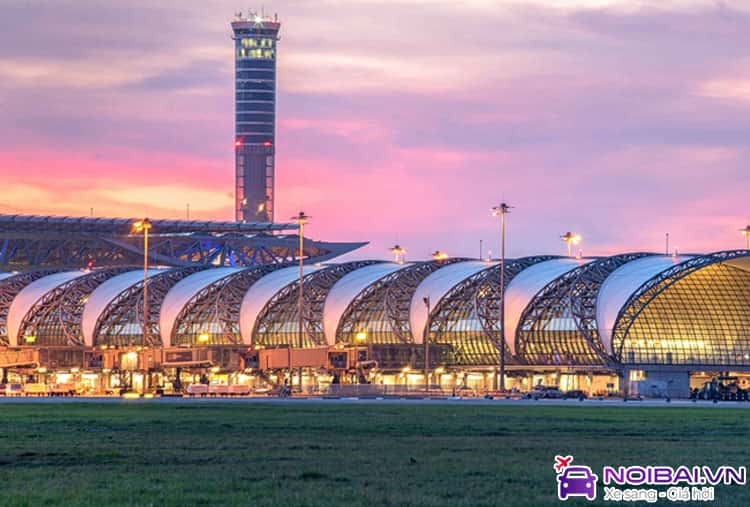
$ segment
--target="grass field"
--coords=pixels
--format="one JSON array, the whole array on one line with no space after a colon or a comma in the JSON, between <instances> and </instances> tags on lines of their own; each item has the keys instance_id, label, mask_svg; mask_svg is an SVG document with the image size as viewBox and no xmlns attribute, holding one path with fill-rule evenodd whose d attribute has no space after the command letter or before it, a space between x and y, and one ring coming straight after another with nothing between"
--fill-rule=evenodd
<instances>
[{"instance_id":1,"label":"grass field","mask_svg":"<svg viewBox=\"0 0 750 507\"><path fill-rule=\"evenodd\" d=\"M415 506L557 505L553 456L557 453L574 454L577 462L599 468L604 464L719 465L748 465L750 428L747 411L730 409L485 406L242 404L5 404L0 406L0 505L88 505ZM717 505L750 506L748 487L717 488ZM566 504L592 505L576 498Z\"/></svg>"}]
</instances>

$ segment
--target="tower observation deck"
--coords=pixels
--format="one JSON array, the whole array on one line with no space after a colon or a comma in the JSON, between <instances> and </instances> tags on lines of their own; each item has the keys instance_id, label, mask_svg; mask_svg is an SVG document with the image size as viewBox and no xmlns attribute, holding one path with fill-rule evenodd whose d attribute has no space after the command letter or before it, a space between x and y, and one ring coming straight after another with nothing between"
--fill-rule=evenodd
<instances>
[{"instance_id":1,"label":"tower observation deck","mask_svg":"<svg viewBox=\"0 0 750 507\"><path fill-rule=\"evenodd\" d=\"M231 24L235 53L235 218L241 222L272 222L274 218L275 127L276 85L276 52L280 25L277 16L271 17L250 12L245 17L240 12Z\"/></svg>"}]
</instances>

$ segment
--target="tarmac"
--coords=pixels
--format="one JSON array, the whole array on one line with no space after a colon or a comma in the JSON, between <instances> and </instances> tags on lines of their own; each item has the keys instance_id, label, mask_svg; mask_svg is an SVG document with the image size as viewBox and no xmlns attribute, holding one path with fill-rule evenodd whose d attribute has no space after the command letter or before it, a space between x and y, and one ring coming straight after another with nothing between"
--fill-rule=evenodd
<instances>
[{"instance_id":1,"label":"tarmac","mask_svg":"<svg viewBox=\"0 0 750 507\"><path fill-rule=\"evenodd\" d=\"M72 403L140 404L154 403L159 404L199 404L203 403L236 404L306 404L329 405L431 405L454 406L497 406L594 407L653 408L723 408L750 409L750 402L721 401L716 403L702 400L695 401L682 399L668 401L664 399L630 399L624 402L622 398L594 398L581 401L574 399L500 399L469 398L369 397L294 397L290 398L262 397L163 397L128 399L120 397L59 397L0 397L0 404L68 404Z\"/></svg>"}]
</instances>

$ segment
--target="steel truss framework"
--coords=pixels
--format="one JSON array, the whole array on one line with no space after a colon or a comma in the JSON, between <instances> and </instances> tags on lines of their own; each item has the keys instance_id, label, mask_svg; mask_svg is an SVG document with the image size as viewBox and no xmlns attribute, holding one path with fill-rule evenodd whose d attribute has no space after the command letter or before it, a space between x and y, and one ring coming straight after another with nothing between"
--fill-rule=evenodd
<instances>
[{"instance_id":1,"label":"steel truss framework","mask_svg":"<svg viewBox=\"0 0 750 507\"><path fill-rule=\"evenodd\" d=\"M336 341L355 344L357 333L366 332L369 344L414 343L410 323L410 308L413 296L419 284L429 275L439 269L450 264L468 260L463 258L450 259L415 263L389 274L367 287L354 298L348 306L339 322L336 333Z\"/></svg>"},{"instance_id":2,"label":"steel truss framework","mask_svg":"<svg viewBox=\"0 0 750 507\"><path fill-rule=\"evenodd\" d=\"M613 326L612 348L615 361L626 364L680 364L738 366L750 366L750 272L723 263L736 259L750 257L749 250L732 250L694 257L665 270L644 283L624 304Z\"/></svg>"},{"instance_id":3,"label":"steel truss framework","mask_svg":"<svg viewBox=\"0 0 750 507\"><path fill-rule=\"evenodd\" d=\"M303 347L323 346L327 344L323 323L323 313L325 300L333 285L347 274L357 269L384 261L367 260L349 262L338 265L328 266L303 277ZM289 284L276 294L266 304L259 314L252 334L255 345L274 346L294 344L298 346L299 324L298 300L299 296L299 280Z\"/></svg>"},{"instance_id":4,"label":"steel truss framework","mask_svg":"<svg viewBox=\"0 0 750 507\"><path fill-rule=\"evenodd\" d=\"M7 322L8 312L15 297L27 286L34 281L45 276L55 273L57 270L41 270L30 272L17 274L4 279L0 281L0 346L8 346L9 342L7 326Z\"/></svg>"},{"instance_id":5,"label":"steel truss framework","mask_svg":"<svg viewBox=\"0 0 750 507\"><path fill-rule=\"evenodd\" d=\"M58 236L47 234L43 237L10 237L0 231L0 269L28 269L44 266L66 269L89 268L103 266L137 265L143 258L142 237L134 235L118 237L98 237L70 235ZM150 237L149 259L154 265L183 266L205 265L210 266L250 266L290 263L297 258L298 236L291 235L279 236L261 235L247 236L232 234L216 236L203 234L179 235L165 235L155 234ZM316 262L322 262L362 246L365 243L349 244L326 243L307 240L305 244L304 256Z\"/></svg>"},{"instance_id":6,"label":"steel truss framework","mask_svg":"<svg viewBox=\"0 0 750 507\"><path fill-rule=\"evenodd\" d=\"M186 345L239 345L243 343L240 331L240 311L243 298L250 287L261 278L272 271L280 267L276 265L268 265L248 269L228 275L212 283L195 294L177 315L172 331L171 342L173 346ZM208 341L199 341L200 335L208 335Z\"/></svg>"},{"instance_id":7,"label":"steel truss framework","mask_svg":"<svg viewBox=\"0 0 750 507\"><path fill-rule=\"evenodd\" d=\"M451 289L435 306L430 315L428 325L430 342L448 344L452 346L452 355L451 364L462 365L496 365L499 361L499 346L506 346L506 364L514 364L514 360L502 337L501 327L499 321L499 298L500 264L487 268L464 280ZM554 258L556 256L535 256L516 259L508 259L505 263L505 276L506 286L518 274L525 269L537 263Z\"/></svg>"},{"instance_id":8,"label":"steel truss framework","mask_svg":"<svg viewBox=\"0 0 750 507\"><path fill-rule=\"evenodd\" d=\"M520 364L569 365L605 365L612 362L599 339L596 318L596 301L602 282L616 269L629 262L653 254L643 253L633 253L603 258L597 258L562 275L545 286L534 296L522 315L515 335L516 349Z\"/></svg>"},{"instance_id":9,"label":"steel truss framework","mask_svg":"<svg viewBox=\"0 0 750 507\"><path fill-rule=\"evenodd\" d=\"M571 311L579 331L597 354L603 363L610 366L613 362L613 358L605 348L599 335L598 324L596 318L596 305L600 289L607 277L620 267L632 261L655 254L643 252L618 255L597 259L576 270L578 278L575 282L569 295Z\"/></svg>"},{"instance_id":10,"label":"steel truss framework","mask_svg":"<svg viewBox=\"0 0 750 507\"><path fill-rule=\"evenodd\" d=\"M62 284L47 292L28 310L19 327L18 335L20 341L27 337L34 337L33 344L39 346L84 346L84 341L81 328L82 315L84 308L89 296L98 286L112 277L130 270L133 268L121 267L95 270L77 277Z\"/></svg>"},{"instance_id":11,"label":"steel truss framework","mask_svg":"<svg viewBox=\"0 0 750 507\"><path fill-rule=\"evenodd\" d=\"M30 270L46 267L69 269L139 265L143 257L142 236L130 232L134 219L104 219L98 218L0 215L0 270ZM149 258L153 264L180 267L200 265L215 266L251 266L288 263L297 259L299 237L295 234L273 235L269 232L297 230L297 224L248 224L242 223L166 220L153 220ZM304 257L314 262L322 262L360 247L367 243L333 243L305 240Z\"/></svg>"},{"instance_id":12,"label":"steel truss framework","mask_svg":"<svg viewBox=\"0 0 750 507\"><path fill-rule=\"evenodd\" d=\"M162 303L168 291L181 280L188 276L206 268L205 265L185 268L175 268L150 276L148 280L148 327L144 340L143 309L143 284L142 280L124 290L114 298L110 302L98 318L94 329L93 338L95 346L123 347L128 346L160 346L162 342L159 331L159 320Z\"/></svg>"}]
</instances>

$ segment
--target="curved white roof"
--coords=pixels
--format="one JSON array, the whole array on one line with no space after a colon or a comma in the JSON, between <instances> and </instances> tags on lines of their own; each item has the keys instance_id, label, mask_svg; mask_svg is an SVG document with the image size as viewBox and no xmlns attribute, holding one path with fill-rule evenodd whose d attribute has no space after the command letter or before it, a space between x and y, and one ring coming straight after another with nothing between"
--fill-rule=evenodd
<instances>
[{"instance_id":1,"label":"curved white roof","mask_svg":"<svg viewBox=\"0 0 750 507\"><path fill-rule=\"evenodd\" d=\"M12 273L0 273L0 280L13 276L15 275Z\"/></svg>"},{"instance_id":2,"label":"curved white roof","mask_svg":"<svg viewBox=\"0 0 750 507\"><path fill-rule=\"evenodd\" d=\"M81 327L85 345L89 346L93 346L94 340L94 333L97 322L101 315L114 299L118 297L122 292L137 284L143 280L143 270L134 270L113 277L99 285L90 295L83 311L81 323ZM149 269L148 274L149 278L166 270L162 268Z\"/></svg>"},{"instance_id":3,"label":"curved white roof","mask_svg":"<svg viewBox=\"0 0 750 507\"><path fill-rule=\"evenodd\" d=\"M336 342L336 332L341 318L356 296L370 285L390 274L411 264L400 264L389 262L384 262L363 267L349 273L336 282L328 293L325 301L323 315L324 333L328 344L333 346Z\"/></svg>"},{"instance_id":4,"label":"curved white roof","mask_svg":"<svg viewBox=\"0 0 750 507\"><path fill-rule=\"evenodd\" d=\"M212 268L197 272L182 279L169 290L164 299L161 306L159 322L160 334L162 338L162 343L165 348L171 346L171 335L176 318L185 305L200 291L215 282L225 277L244 270L246 268Z\"/></svg>"},{"instance_id":5,"label":"curved white roof","mask_svg":"<svg viewBox=\"0 0 750 507\"><path fill-rule=\"evenodd\" d=\"M505 312L503 329L505 342L509 348L512 354L516 354L515 340L518 326L524 311L538 293L547 285L559 277L576 268L588 263L590 259L558 258L537 263L523 270L510 281L505 290Z\"/></svg>"},{"instance_id":6,"label":"curved white roof","mask_svg":"<svg viewBox=\"0 0 750 507\"><path fill-rule=\"evenodd\" d=\"M429 316L424 301L425 296L430 298L431 311L437 307L443 297L454 287L462 281L483 270L488 269L497 264L480 261L468 261L449 264L435 271L429 275L419 284L412 297L410 308L410 324L411 332L414 342L418 344L423 343L424 330L427 325Z\"/></svg>"},{"instance_id":7,"label":"curved white roof","mask_svg":"<svg viewBox=\"0 0 750 507\"><path fill-rule=\"evenodd\" d=\"M245 344L252 344L252 333L259 315L265 306L278 292L299 279L299 266L275 270L259 279L248 289L243 298L240 309L240 333ZM314 266L303 266L303 276L313 272L321 268Z\"/></svg>"},{"instance_id":8,"label":"curved white roof","mask_svg":"<svg viewBox=\"0 0 750 507\"><path fill-rule=\"evenodd\" d=\"M21 290L13 300L8 311L7 326L10 346L17 346L22 345L17 338L20 331L20 326L24 318L36 302L49 292L71 280L89 273L82 271L70 271L66 272L55 273L38 279L31 283Z\"/></svg>"},{"instance_id":9,"label":"curved white roof","mask_svg":"<svg viewBox=\"0 0 750 507\"><path fill-rule=\"evenodd\" d=\"M655 255L634 260L625 264L612 272L601 285L597 298L596 309L597 326L600 338L607 352L612 353L612 335L615 321L623 306L634 292L652 277L673 266L690 258L689 256L682 256L675 258L671 256Z\"/></svg>"}]
</instances>

